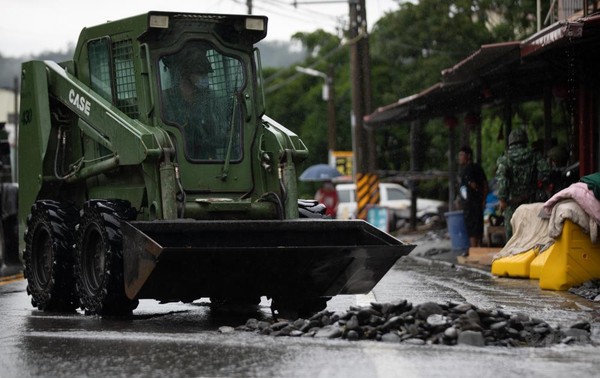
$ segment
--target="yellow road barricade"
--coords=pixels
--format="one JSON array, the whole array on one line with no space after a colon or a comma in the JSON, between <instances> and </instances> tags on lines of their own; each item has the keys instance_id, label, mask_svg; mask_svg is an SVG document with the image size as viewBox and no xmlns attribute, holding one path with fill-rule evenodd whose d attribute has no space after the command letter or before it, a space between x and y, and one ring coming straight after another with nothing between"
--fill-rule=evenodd
<instances>
[{"instance_id":1,"label":"yellow road barricade","mask_svg":"<svg viewBox=\"0 0 600 378\"><path fill-rule=\"evenodd\" d=\"M541 270L539 286L543 289L556 290L567 290L573 286L579 285L586 281L596 278L600 278L600 244L592 244L589 235L584 232L581 228L570 220L565 220L562 232L551 251L545 251L550 252Z\"/></svg>"}]
</instances>

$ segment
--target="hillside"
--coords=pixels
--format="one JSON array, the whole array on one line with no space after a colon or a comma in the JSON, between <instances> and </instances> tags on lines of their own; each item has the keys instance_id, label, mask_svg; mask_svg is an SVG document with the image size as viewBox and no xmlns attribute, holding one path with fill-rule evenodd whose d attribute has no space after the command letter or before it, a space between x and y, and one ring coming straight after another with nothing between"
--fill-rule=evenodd
<instances>
[{"instance_id":1,"label":"hillside","mask_svg":"<svg viewBox=\"0 0 600 378\"><path fill-rule=\"evenodd\" d=\"M287 67L304 58L306 53L290 43L282 41L261 41L258 45L261 51L262 63L264 68L271 67L279 68L280 67ZM41 54L16 58L3 56L0 50L0 87L5 88L12 88L14 85L14 78L20 76L20 66L22 62L29 60L51 60L60 62L71 59L73 49L65 52L45 52Z\"/></svg>"}]
</instances>

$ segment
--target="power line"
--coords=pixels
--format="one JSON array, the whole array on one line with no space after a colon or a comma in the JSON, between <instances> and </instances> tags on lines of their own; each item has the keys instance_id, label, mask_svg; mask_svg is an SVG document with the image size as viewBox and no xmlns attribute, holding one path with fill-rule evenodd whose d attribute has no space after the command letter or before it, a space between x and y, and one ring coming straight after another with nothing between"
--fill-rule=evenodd
<instances>
[{"instance_id":1,"label":"power line","mask_svg":"<svg viewBox=\"0 0 600 378\"><path fill-rule=\"evenodd\" d=\"M315 15L327 19L331 21L336 21L340 17L333 16L329 14L316 11L313 9L309 10L302 8L295 7L292 3L285 2L274 0L261 0L261 1L278 7L285 6L295 13L299 13L303 14L313 20Z\"/></svg>"},{"instance_id":2,"label":"power line","mask_svg":"<svg viewBox=\"0 0 600 378\"><path fill-rule=\"evenodd\" d=\"M279 16L304 22L314 23L316 17L327 22L339 23L341 16L338 17L312 10L307 10L293 7L293 4L286 1L264 0L256 1L258 0L252 0L252 9L258 9ZM247 5L247 0L230 0L233 2L240 5Z\"/></svg>"}]
</instances>

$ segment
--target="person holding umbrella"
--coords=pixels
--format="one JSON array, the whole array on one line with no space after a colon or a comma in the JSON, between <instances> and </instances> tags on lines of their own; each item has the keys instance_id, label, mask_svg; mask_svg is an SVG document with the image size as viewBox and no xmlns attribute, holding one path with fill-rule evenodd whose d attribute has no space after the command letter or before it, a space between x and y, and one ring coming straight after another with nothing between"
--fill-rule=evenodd
<instances>
[{"instance_id":1,"label":"person holding umbrella","mask_svg":"<svg viewBox=\"0 0 600 378\"><path fill-rule=\"evenodd\" d=\"M339 199L336 188L331 181L325 181L322 185L317 191L315 195L315 199L320 203L324 204L326 208L326 215L336 219L337 208L339 203Z\"/></svg>"},{"instance_id":2,"label":"person holding umbrella","mask_svg":"<svg viewBox=\"0 0 600 378\"><path fill-rule=\"evenodd\" d=\"M341 176L341 174L336 168L326 164L317 164L308 168L300 175L299 179L303 181L322 182L322 186L317 191L315 195L315 200L326 206L326 215L335 218L336 216L339 199L336 189L331 180L336 177Z\"/></svg>"}]
</instances>

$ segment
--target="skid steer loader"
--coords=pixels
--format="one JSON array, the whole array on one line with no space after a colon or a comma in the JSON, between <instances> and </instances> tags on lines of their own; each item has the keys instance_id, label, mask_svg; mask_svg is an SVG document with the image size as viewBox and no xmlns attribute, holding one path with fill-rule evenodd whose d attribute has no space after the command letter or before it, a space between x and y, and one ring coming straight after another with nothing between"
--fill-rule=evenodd
<instances>
[{"instance_id":1,"label":"skid steer loader","mask_svg":"<svg viewBox=\"0 0 600 378\"><path fill-rule=\"evenodd\" d=\"M129 315L142 299L189 302L206 297L216 304L257 304L262 295L271 299L272 309L311 312L325 308L327 299L338 294L368 293L397 260L414 248L362 221L338 221L324 218L322 204L297 199L296 168L308 155L307 148L296 135L265 115L259 51L253 45L266 36L267 18L259 16L152 12L83 29L70 62L30 61L22 65L21 105L19 223L23 231L22 254L32 305L45 311L73 311L79 307L87 313L103 315Z\"/></svg>"}]
</instances>

